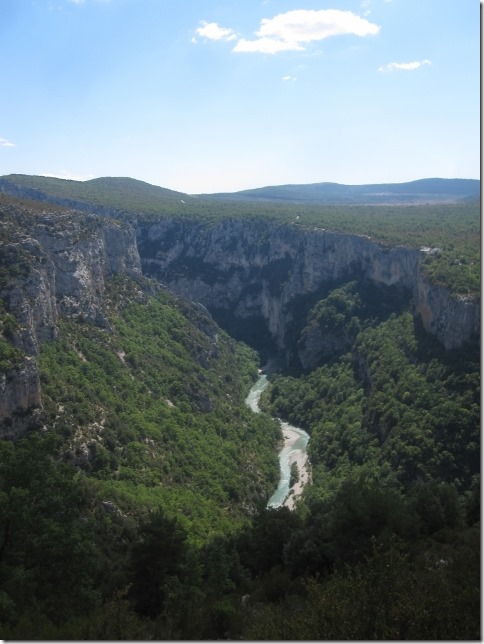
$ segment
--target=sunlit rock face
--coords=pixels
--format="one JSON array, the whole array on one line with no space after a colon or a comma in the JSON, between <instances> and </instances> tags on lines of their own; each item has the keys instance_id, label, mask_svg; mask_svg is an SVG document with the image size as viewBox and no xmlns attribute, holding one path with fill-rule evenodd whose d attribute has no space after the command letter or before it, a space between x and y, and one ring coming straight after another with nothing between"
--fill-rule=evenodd
<instances>
[{"instance_id":1,"label":"sunlit rock face","mask_svg":"<svg viewBox=\"0 0 484 644\"><path fill-rule=\"evenodd\" d=\"M465 296L452 296L447 289L431 283L423 279L419 279L416 288L416 313L421 317L425 329L438 338L447 349L459 348L465 341L473 337L478 337L480 330L480 308L476 298Z\"/></svg>"},{"instance_id":2,"label":"sunlit rock face","mask_svg":"<svg viewBox=\"0 0 484 644\"><path fill-rule=\"evenodd\" d=\"M391 248L383 247L368 237L252 220L243 221L239 219L208 225L198 223L169 220L138 226L138 246L144 273L160 280L176 293L204 304L213 312L228 312L237 320L263 319L271 336L279 350L284 350L299 304L309 297L314 297L328 287L350 279L368 280L376 284L400 288L411 296L415 304L415 313L421 317L425 329L436 336L447 348L455 348L479 333L480 318L478 302L455 297L447 290L430 284L421 276L421 255L418 250L401 247ZM314 335L309 338L313 344L319 340Z\"/></svg>"},{"instance_id":3,"label":"sunlit rock face","mask_svg":"<svg viewBox=\"0 0 484 644\"><path fill-rule=\"evenodd\" d=\"M41 389L35 360L41 342L57 338L57 323L60 316L82 319L108 328L109 324L102 313L106 282L112 275L121 274L137 278L143 274L155 278L177 294L204 305L221 323L229 321L227 328L255 328L261 346L270 341L282 355L295 346L294 329L302 330L300 315L336 285L354 279L399 289L414 301L415 314L421 318L425 329L436 337L447 348L456 348L480 333L480 307L476 299L453 296L447 289L431 284L422 277L420 251L401 247L385 248L366 236L345 234L253 219L233 219L212 224L172 219L134 225L78 212L66 211L54 214L38 214L27 229L19 230L5 239L2 248L2 265L20 267L0 288L0 296L8 312L14 315L17 322L13 342L24 354L24 360L2 376L0 384L0 422L4 436L17 434L23 423L9 423L41 405ZM328 337L313 329L308 331L297 349L299 363L311 369L321 355L340 350L344 338Z\"/></svg>"},{"instance_id":4,"label":"sunlit rock face","mask_svg":"<svg viewBox=\"0 0 484 644\"><path fill-rule=\"evenodd\" d=\"M0 421L2 428L0 435L6 437L20 434L28 425L27 413L41 405L40 383L35 359L41 342L57 338L57 323L59 316L81 318L103 326L108 324L101 312L106 279L115 274L142 275L134 230L131 226L78 213L58 214L54 215L39 215L31 220L29 228L24 228L7 238L2 247L2 260L4 267L15 267L0 288L0 297L6 309L16 319L16 327L11 339L16 347L25 355L24 359L7 372L0 374Z\"/></svg>"}]
</instances>

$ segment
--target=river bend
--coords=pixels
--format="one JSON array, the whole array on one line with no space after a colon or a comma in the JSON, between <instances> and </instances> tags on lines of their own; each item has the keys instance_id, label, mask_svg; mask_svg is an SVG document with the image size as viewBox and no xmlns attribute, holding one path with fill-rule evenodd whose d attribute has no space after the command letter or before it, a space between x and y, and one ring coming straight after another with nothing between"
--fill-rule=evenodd
<instances>
[{"instance_id":1,"label":"river bend","mask_svg":"<svg viewBox=\"0 0 484 644\"><path fill-rule=\"evenodd\" d=\"M282 506L286 506L292 509L296 498L301 495L304 486L309 480L309 466L307 454L307 446L309 439L307 432L284 421L276 419L280 422L284 440L284 444L279 454L280 470L280 479L278 487L269 500L267 506L269 508L276 508ZM259 401L262 393L269 383L267 376L263 373L248 394L245 403L256 413L260 413ZM294 462L298 465L299 479L290 489L290 482L291 466Z\"/></svg>"}]
</instances>

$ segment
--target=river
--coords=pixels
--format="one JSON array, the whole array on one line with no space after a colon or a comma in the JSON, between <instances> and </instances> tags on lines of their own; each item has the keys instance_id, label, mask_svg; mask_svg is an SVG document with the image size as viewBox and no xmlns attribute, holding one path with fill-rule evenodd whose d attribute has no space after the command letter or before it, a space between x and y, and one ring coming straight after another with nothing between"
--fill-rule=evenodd
<instances>
[{"instance_id":1,"label":"river","mask_svg":"<svg viewBox=\"0 0 484 644\"><path fill-rule=\"evenodd\" d=\"M280 423L284 440L284 444L279 454L280 470L280 479L278 487L269 500L267 506L269 508L276 508L284 505L292 509L296 498L301 495L305 484L309 482L309 466L307 454L307 445L310 437L305 431L277 418ZM262 393L269 383L267 375L262 374L250 391L245 402L256 413L260 413L259 401ZM298 465L299 479L290 489L290 480L291 466L294 462Z\"/></svg>"}]
</instances>

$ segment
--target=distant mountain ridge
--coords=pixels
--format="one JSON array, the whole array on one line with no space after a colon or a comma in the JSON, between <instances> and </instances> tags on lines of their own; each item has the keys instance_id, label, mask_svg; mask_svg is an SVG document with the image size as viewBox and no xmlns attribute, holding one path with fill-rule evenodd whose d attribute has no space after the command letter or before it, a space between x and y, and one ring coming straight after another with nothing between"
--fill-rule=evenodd
<instances>
[{"instance_id":1,"label":"distant mountain ridge","mask_svg":"<svg viewBox=\"0 0 484 644\"><path fill-rule=\"evenodd\" d=\"M84 181L69 180L44 176L12 174L0 177L0 194L4 193L15 197L54 204L85 211L93 210L99 214L112 215L124 212L136 213L143 212L157 212L161 206L168 208L188 197L184 194L127 177L105 177Z\"/></svg>"},{"instance_id":2,"label":"distant mountain ridge","mask_svg":"<svg viewBox=\"0 0 484 644\"><path fill-rule=\"evenodd\" d=\"M394 202L403 203L417 202L458 201L465 199L480 198L480 181L473 179L453 179L429 178L402 183L351 185L327 182L308 184L291 184L276 186L270 186L231 193L220 193L202 196L226 199L257 200L316 203L338 203L371 204Z\"/></svg>"},{"instance_id":3,"label":"distant mountain ridge","mask_svg":"<svg viewBox=\"0 0 484 644\"><path fill-rule=\"evenodd\" d=\"M473 179L453 179L431 178L402 183L351 185L327 182L308 184L291 184L258 188L229 193L217 193L192 195L172 190L127 177L103 177L86 181L76 181L43 176L13 174L0 176L0 193L82 209L95 205L109 215L111 211L139 213L158 212L160 208L165 210L183 204L199 207L202 199L206 206L212 202L229 201L248 202L279 202L287 204L336 205L358 205L444 203L480 198L480 181Z\"/></svg>"}]
</instances>

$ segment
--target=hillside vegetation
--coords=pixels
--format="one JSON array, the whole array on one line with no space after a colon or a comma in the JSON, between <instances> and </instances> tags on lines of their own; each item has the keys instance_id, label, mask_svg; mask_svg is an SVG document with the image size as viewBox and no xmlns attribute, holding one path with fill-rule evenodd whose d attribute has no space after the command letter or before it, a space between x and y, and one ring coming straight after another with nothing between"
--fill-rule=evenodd
<instances>
[{"instance_id":1,"label":"hillside vegetation","mask_svg":"<svg viewBox=\"0 0 484 644\"><path fill-rule=\"evenodd\" d=\"M312 481L296 511L263 509L274 481L274 449L279 431L268 416L251 414L242 402L255 373L254 353L217 332L220 355L213 355L213 335L196 332L208 319L164 291L150 296L123 278L111 283L106 311L113 331L65 319L59 340L43 344L40 362L44 395L44 433L35 433L16 443L0 442L3 551L0 614L4 634L16 639L114 639L472 639L479 637L479 505L479 360L474 348L449 354L429 341L402 306L392 314L353 282L334 290L311 310L308 321L330 328L333 334L352 337L353 351L338 353L307 375L274 376L265 401L266 409L309 429Z\"/></svg>"},{"instance_id":2,"label":"hillside vegetation","mask_svg":"<svg viewBox=\"0 0 484 644\"><path fill-rule=\"evenodd\" d=\"M332 285L295 318L290 348L295 354L316 328L327 341L320 357L307 373L297 364L273 376L260 404L267 413L253 414L243 402L257 376L258 357L254 350L228 336L201 306L173 295L155 281L118 272L105 279L98 317L67 313L56 320L56 332L40 343L38 356L22 349L26 320L17 319L7 304L15 304L40 269L53 268L52 256L72 273L84 240L66 238L67 230L95 236L107 219L2 195L0 201L2 239L0 284L5 300L0 308L0 370L4 385L17 364L34 364L40 373L42 405L20 413L31 421L29 432L13 441L0 439L0 627L5 640L42 640L478 640L480 636L480 355L477 341L448 352L422 329L406 293L396 288L354 281ZM413 243L442 247L443 253L425 253L431 272L439 257L463 248L471 254L478 229L476 205L470 203L376 210L365 207L301 210L297 220L294 210L272 204L254 215L322 228L322 218L332 216L343 225L380 231L384 244L415 229ZM265 508L279 478L277 452L281 444L280 425L271 416L284 418L308 430L312 481L294 510ZM38 216L51 231L51 259L42 254L31 236ZM235 216L228 203L209 216ZM446 216L455 233L451 241L442 225ZM113 229L129 228L117 220ZM451 266L474 267L470 262Z\"/></svg>"},{"instance_id":3,"label":"hillside vegetation","mask_svg":"<svg viewBox=\"0 0 484 644\"><path fill-rule=\"evenodd\" d=\"M212 535L233 530L244 518L243 508L257 509L277 482L278 468L274 452L279 435L277 425L266 418L251 415L243 403L244 395L256 375L256 354L227 336L205 314L162 291L151 297L141 295L136 285L119 280L110 285L107 310L111 331L68 320L61 323L59 341L43 343L39 366L43 388L44 412L54 431L63 437L62 453L65 460L79 466L96 480L96 487L123 511L135 507L138 514L143 508L164 507L169 516L179 516L191 539L200 544Z\"/></svg>"}]
</instances>

